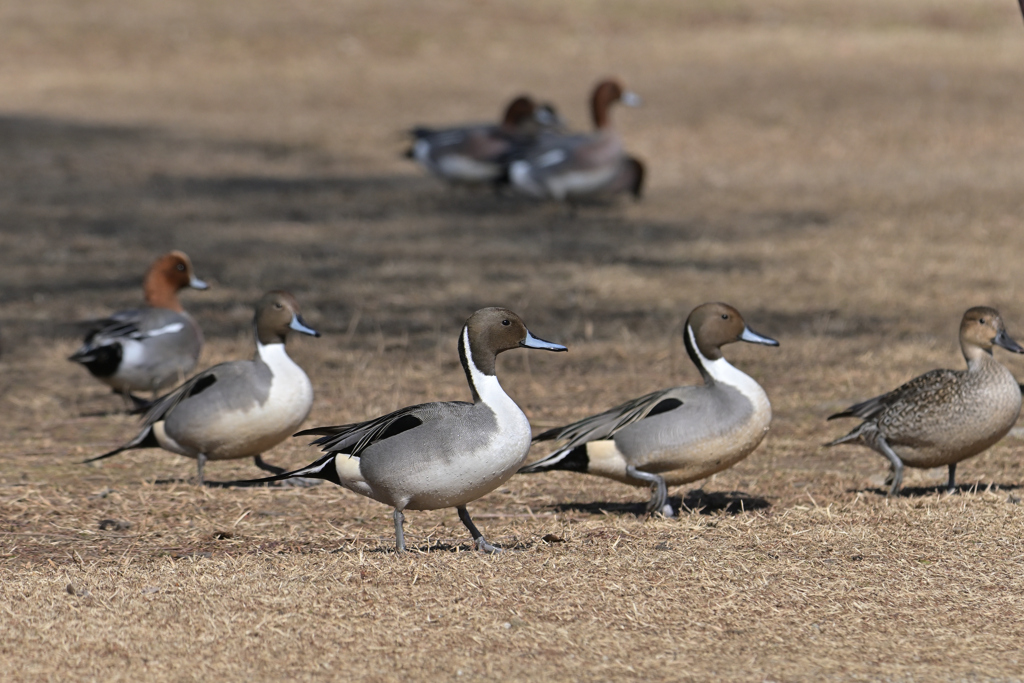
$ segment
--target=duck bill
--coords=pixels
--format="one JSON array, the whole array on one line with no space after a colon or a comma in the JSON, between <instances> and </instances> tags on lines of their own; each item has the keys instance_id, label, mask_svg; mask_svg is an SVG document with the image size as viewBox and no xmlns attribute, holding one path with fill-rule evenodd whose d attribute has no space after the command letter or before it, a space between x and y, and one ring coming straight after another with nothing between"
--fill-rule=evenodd
<instances>
[{"instance_id":1,"label":"duck bill","mask_svg":"<svg viewBox=\"0 0 1024 683\"><path fill-rule=\"evenodd\" d=\"M540 339L536 338L528 331L525 339L519 345L526 348L547 350L556 352L567 351L567 347Z\"/></svg>"},{"instance_id":2,"label":"duck bill","mask_svg":"<svg viewBox=\"0 0 1024 683\"><path fill-rule=\"evenodd\" d=\"M626 91L621 96L621 101L623 105L630 107L638 107L642 105L642 97L631 91Z\"/></svg>"},{"instance_id":3,"label":"duck bill","mask_svg":"<svg viewBox=\"0 0 1024 683\"><path fill-rule=\"evenodd\" d=\"M192 275L189 282L189 287L199 290L205 290L209 288L209 285L205 282Z\"/></svg>"},{"instance_id":4,"label":"duck bill","mask_svg":"<svg viewBox=\"0 0 1024 683\"><path fill-rule=\"evenodd\" d=\"M1024 353L1024 347L1022 347L1003 330L999 332L993 341L994 344L1014 353Z\"/></svg>"},{"instance_id":5,"label":"duck bill","mask_svg":"<svg viewBox=\"0 0 1024 683\"><path fill-rule=\"evenodd\" d=\"M772 346L779 346L779 342L773 339L757 333L753 331L748 327L745 327L739 338L742 341L757 344Z\"/></svg>"},{"instance_id":6,"label":"duck bill","mask_svg":"<svg viewBox=\"0 0 1024 683\"><path fill-rule=\"evenodd\" d=\"M315 337L321 337L320 333L306 325L300 315L294 315L289 326L292 330Z\"/></svg>"}]
</instances>

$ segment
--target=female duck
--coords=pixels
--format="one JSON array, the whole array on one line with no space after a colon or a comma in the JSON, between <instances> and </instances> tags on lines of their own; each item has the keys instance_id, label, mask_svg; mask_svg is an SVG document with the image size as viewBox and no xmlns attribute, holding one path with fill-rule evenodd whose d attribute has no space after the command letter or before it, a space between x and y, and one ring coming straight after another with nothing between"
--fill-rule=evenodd
<instances>
[{"instance_id":1,"label":"female duck","mask_svg":"<svg viewBox=\"0 0 1024 683\"><path fill-rule=\"evenodd\" d=\"M858 443L875 450L890 462L889 495L897 494L901 485L904 466L930 468L946 465L948 469L947 490L955 491L955 475L957 463L982 452L1003 438L1017 421L1022 403L1021 388L1008 369L993 358L993 346L999 346L1015 353L1024 353L1024 349L1006 333L1003 320L997 310L987 307L975 307L966 311L960 325L959 340L968 369L959 371L939 369L921 375L892 391L855 405L828 418L856 417L865 420L848 434L827 444Z\"/></svg>"}]
</instances>

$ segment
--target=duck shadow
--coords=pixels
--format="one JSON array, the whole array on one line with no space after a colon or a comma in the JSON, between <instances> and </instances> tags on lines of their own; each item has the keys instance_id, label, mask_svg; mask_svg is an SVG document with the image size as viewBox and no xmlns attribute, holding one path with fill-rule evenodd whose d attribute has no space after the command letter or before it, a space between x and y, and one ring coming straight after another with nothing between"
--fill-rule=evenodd
<instances>
[{"instance_id":1,"label":"duck shadow","mask_svg":"<svg viewBox=\"0 0 1024 683\"><path fill-rule=\"evenodd\" d=\"M426 554L438 552L451 553L478 553L471 542L453 543L438 541L438 542L407 546L406 552L412 554ZM371 554L393 555L397 552L394 544L385 543L369 549L346 546L331 551L332 554L353 554L357 555L361 552ZM520 540L505 544L492 543L493 546L503 552L517 552L529 550L538 544L533 542Z\"/></svg>"},{"instance_id":2,"label":"duck shadow","mask_svg":"<svg viewBox=\"0 0 1024 683\"><path fill-rule=\"evenodd\" d=\"M1024 489L1024 485L1018 484L983 484L979 482L972 484L960 484L955 487L953 493L971 494L988 491L1000 491L1011 492ZM901 487L900 491L896 493L894 497L914 498L945 494L948 490L944 484L933 486L923 486ZM881 487L870 487L845 489L847 493L872 493L885 498L888 494L888 486Z\"/></svg>"},{"instance_id":3,"label":"duck shadow","mask_svg":"<svg viewBox=\"0 0 1024 683\"><path fill-rule=\"evenodd\" d=\"M733 515L770 508L771 504L767 499L739 491L723 491L707 492L702 489L688 491L684 496L669 496L668 501L676 512L694 512L704 515L724 514ZM627 503L596 502L592 503L569 503L550 506L556 511L561 512L574 511L592 514L610 514L623 515L630 514L639 517L647 515L646 503Z\"/></svg>"}]
</instances>

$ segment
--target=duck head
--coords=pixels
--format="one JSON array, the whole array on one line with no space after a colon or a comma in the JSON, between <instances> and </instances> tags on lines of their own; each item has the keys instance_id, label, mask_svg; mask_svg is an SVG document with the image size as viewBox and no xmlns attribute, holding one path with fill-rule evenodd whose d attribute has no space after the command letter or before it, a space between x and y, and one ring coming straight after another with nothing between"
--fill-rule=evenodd
<instances>
[{"instance_id":1,"label":"duck head","mask_svg":"<svg viewBox=\"0 0 1024 683\"><path fill-rule=\"evenodd\" d=\"M755 332L748 327L740 313L733 307L727 304L714 302L702 304L691 312L684 327L684 342L691 359L707 380L709 374L705 363L717 361L723 358L721 347L727 344L740 341L778 347L778 341Z\"/></svg>"},{"instance_id":2,"label":"duck head","mask_svg":"<svg viewBox=\"0 0 1024 683\"><path fill-rule=\"evenodd\" d=\"M144 282L145 299L149 306L179 311L183 310L177 296L179 290L189 287L199 290L208 289L208 284L197 278L194 273L192 264L188 256L183 252L175 250L163 255L151 265Z\"/></svg>"},{"instance_id":3,"label":"duck head","mask_svg":"<svg viewBox=\"0 0 1024 683\"><path fill-rule=\"evenodd\" d=\"M610 125L610 106L618 101L627 106L633 107L641 105L641 98L631 91L627 91L617 79L606 79L595 86L591 100L591 110L595 128L602 129Z\"/></svg>"},{"instance_id":4,"label":"duck head","mask_svg":"<svg viewBox=\"0 0 1024 683\"><path fill-rule=\"evenodd\" d=\"M496 356L505 351L518 348L540 349L554 351L568 351L565 346L545 341L532 335L518 315L506 308L492 307L478 310L467 321L460 338L459 347L460 357L470 379L470 384L473 385L469 364L485 375L494 376Z\"/></svg>"},{"instance_id":5,"label":"duck head","mask_svg":"<svg viewBox=\"0 0 1024 683\"><path fill-rule=\"evenodd\" d=\"M264 295L257 304L255 310L254 324L256 337L259 343L264 346L277 343L284 344L290 331L295 331L316 337L320 337L320 333L307 326L302 318L298 302L290 293L283 291L271 291Z\"/></svg>"},{"instance_id":6,"label":"duck head","mask_svg":"<svg viewBox=\"0 0 1024 683\"><path fill-rule=\"evenodd\" d=\"M962 352L968 363L979 358L984 354L991 355L993 346L999 346L1015 353L1024 353L1024 349L1007 334L1003 320L998 311L990 307L979 306L968 309L962 318L959 335Z\"/></svg>"}]
</instances>

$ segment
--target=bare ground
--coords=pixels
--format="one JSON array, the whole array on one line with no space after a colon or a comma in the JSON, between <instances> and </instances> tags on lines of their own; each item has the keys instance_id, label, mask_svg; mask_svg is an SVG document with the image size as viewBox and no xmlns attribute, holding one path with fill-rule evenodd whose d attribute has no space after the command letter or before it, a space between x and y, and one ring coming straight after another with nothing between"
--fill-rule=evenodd
<instances>
[{"instance_id":1,"label":"bare ground","mask_svg":"<svg viewBox=\"0 0 1024 683\"><path fill-rule=\"evenodd\" d=\"M1022 442L1015 435L960 467L958 495L939 493L943 471L911 471L905 496L881 496L884 462L864 449L820 449L849 425L824 424L827 414L934 367L961 364L954 338L959 317L972 304L996 305L1018 338L1024 336L1024 137L1024 34L1014 2L953 0L591 3L397 2L38 2L0 4L0 425L0 677L4 680L362 679L373 680L1019 680L1024 678L1024 526ZM453 510L408 514L409 554L395 556L389 509L330 485L304 490L200 490L187 482L193 462L156 451L135 452L88 467L75 463L130 438L136 426L115 398L64 359L77 343L72 322L136 303L147 262L169 248L184 248L213 289L185 297L210 340L202 364L249 355L251 305L266 288L290 288L324 338L296 340L290 350L314 380L318 398L309 425L355 421L414 402L467 397L454 343L463 320L479 306L501 304L517 310L537 335L570 345L569 355L511 353L501 359L502 382L540 428L562 423L668 384L698 381L681 345L680 327L689 309L705 300L729 301L781 348L729 347L729 358L765 385L777 414L765 444L736 468L673 493L690 511L676 521L642 517L644 491L568 473L517 478L470 508L490 539L512 551L493 558L474 554ZM628 145L651 169L646 200L584 207L578 215L507 196L445 188L399 159L408 125L491 118L520 90L553 100L580 127L590 84L616 73L647 100L645 108L614 113ZM298 467L316 454L296 439L269 452L269 461ZM210 465L214 478L254 477L255 467L242 461ZM1024 360L999 355L1022 378Z\"/></svg>"}]
</instances>

